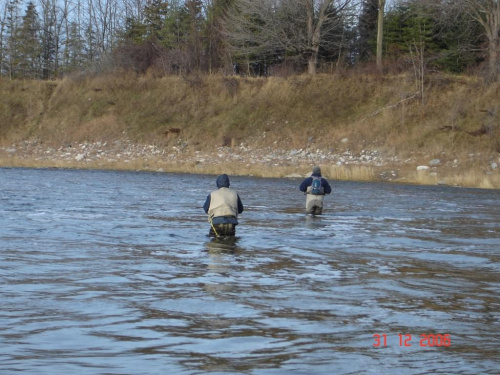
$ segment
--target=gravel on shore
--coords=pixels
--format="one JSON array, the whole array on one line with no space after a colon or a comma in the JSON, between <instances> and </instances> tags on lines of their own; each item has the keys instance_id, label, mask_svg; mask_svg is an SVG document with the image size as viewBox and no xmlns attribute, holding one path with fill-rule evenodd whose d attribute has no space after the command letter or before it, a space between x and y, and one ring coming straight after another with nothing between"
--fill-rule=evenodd
<instances>
[{"instance_id":1,"label":"gravel on shore","mask_svg":"<svg viewBox=\"0 0 500 375\"><path fill-rule=\"evenodd\" d=\"M396 156L386 157L376 150L362 150L357 153L346 150L325 150L313 148L299 149L287 149L267 147L261 148L252 147L243 143L234 147L218 147L211 150L196 150L186 142L180 142L172 146L163 146L138 144L126 139L109 142L89 142L75 143L52 147L36 141L24 141L5 147L0 147L0 158L3 166L9 166L9 160L16 160L18 164L38 166L97 168L111 168L119 164L121 169L128 164L133 170L139 165L156 167L157 170L163 170L162 166L176 165L178 170L192 171L192 166L196 166L196 170L202 172L205 166L214 166L231 163L248 167L283 167L300 170L315 165L326 165L350 168L357 167L373 168L376 172L378 180L388 181L401 179L399 169L403 169L437 174L437 171L460 169L461 162L456 159L448 160L444 154L442 159L429 157L424 163L421 157L400 158ZM491 160L483 167L487 174L498 173L498 160ZM469 159L480 158L480 154L470 154ZM292 173L291 177L300 177L300 173Z\"/></svg>"}]
</instances>

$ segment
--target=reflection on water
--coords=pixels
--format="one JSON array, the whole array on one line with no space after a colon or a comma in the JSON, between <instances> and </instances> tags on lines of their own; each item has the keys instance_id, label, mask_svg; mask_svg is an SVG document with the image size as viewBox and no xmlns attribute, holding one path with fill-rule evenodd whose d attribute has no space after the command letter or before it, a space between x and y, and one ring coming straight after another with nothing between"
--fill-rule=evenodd
<instances>
[{"instance_id":1,"label":"reflection on water","mask_svg":"<svg viewBox=\"0 0 500 375\"><path fill-rule=\"evenodd\" d=\"M317 216L305 215L305 227L312 230L326 228L328 227L328 222L323 220L321 220L325 218L327 214L325 214L325 216Z\"/></svg>"},{"instance_id":2,"label":"reflection on water","mask_svg":"<svg viewBox=\"0 0 500 375\"><path fill-rule=\"evenodd\" d=\"M206 247L207 251L211 254L225 253L234 254L243 251L243 249L237 245L239 240L238 236L233 237L222 237L212 238L206 243Z\"/></svg>"},{"instance_id":3,"label":"reflection on water","mask_svg":"<svg viewBox=\"0 0 500 375\"><path fill-rule=\"evenodd\" d=\"M300 181L235 177L231 180L246 206L235 238L207 238L208 224L201 206L214 184L214 176L118 172L0 169L0 267L2 307L0 311L0 373L40 374L160 374L237 373L260 374L498 374L500 312L499 282L500 191L336 182L321 217L311 217L303 213L305 197L297 188ZM445 347L442 336L448 334L451 340Z\"/></svg>"}]
</instances>

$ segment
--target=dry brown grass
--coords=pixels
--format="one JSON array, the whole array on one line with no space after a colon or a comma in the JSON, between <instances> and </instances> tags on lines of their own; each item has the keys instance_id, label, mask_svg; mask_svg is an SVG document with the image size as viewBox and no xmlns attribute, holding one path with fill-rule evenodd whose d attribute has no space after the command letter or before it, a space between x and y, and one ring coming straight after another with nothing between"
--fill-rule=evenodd
<instances>
[{"instance_id":1,"label":"dry brown grass","mask_svg":"<svg viewBox=\"0 0 500 375\"><path fill-rule=\"evenodd\" d=\"M378 179L377 174L373 167L367 166L339 166L335 165L331 166L322 167L322 174L332 179L337 180L374 181Z\"/></svg>"},{"instance_id":2,"label":"dry brown grass","mask_svg":"<svg viewBox=\"0 0 500 375\"><path fill-rule=\"evenodd\" d=\"M439 184L452 186L467 187L473 187L487 189L500 189L500 171L495 171L486 173L473 167L467 167L457 171L435 172L427 170L419 171L406 171L401 174L400 181L409 183L425 185L435 185Z\"/></svg>"},{"instance_id":3,"label":"dry brown grass","mask_svg":"<svg viewBox=\"0 0 500 375\"><path fill-rule=\"evenodd\" d=\"M451 176L445 178L445 182L449 185L467 187L473 187L485 189L496 189L500 188L500 174L496 173L497 174L486 175L482 173L475 171L468 171L465 173L458 174Z\"/></svg>"}]
</instances>

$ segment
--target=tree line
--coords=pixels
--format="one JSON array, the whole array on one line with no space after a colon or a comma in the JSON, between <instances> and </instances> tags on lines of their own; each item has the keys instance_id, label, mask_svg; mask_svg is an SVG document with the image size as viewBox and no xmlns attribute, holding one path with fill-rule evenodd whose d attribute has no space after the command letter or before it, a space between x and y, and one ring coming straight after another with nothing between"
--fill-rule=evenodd
<instances>
[{"instance_id":1,"label":"tree line","mask_svg":"<svg viewBox=\"0 0 500 375\"><path fill-rule=\"evenodd\" d=\"M497 80L500 67L500 0L216 0L0 0L0 75L14 79L54 79L74 72L131 70L138 73L173 74L208 73L266 75L329 72L339 69L376 66L380 71L413 69L418 77L431 70L455 73L480 72L490 80Z\"/></svg>"}]
</instances>

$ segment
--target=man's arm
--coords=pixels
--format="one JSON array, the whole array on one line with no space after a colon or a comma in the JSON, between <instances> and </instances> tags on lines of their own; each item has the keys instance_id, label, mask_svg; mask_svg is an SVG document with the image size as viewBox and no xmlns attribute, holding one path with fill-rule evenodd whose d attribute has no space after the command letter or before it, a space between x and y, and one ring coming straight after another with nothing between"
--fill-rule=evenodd
<instances>
[{"instance_id":1,"label":"man's arm","mask_svg":"<svg viewBox=\"0 0 500 375\"><path fill-rule=\"evenodd\" d=\"M203 207L206 214L207 213L208 215L208 211L210 207L211 200L211 196L210 193L207 197Z\"/></svg>"},{"instance_id":2,"label":"man's arm","mask_svg":"<svg viewBox=\"0 0 500 375\"><path fill-rule=\"evenodd\" d=\"M323 186L325 194L330 194L332 190L331 187L326 179L322 178Z\"/></svg>"},{"instance_id":3,"label":"man's arm","mask_svg":"<svg viewBox=\"0 0 500 375\"><path fill-rule=\"evenodd\" d=\"M311 185L312 183L312 177L308 177L303 181L299 187L299 190L303 192L305 192L307 191L307 187Z\"/></svg>"},{"instance_id":4,"label":"man's arm","mask_svg":"<svg viewBox=\"0 0 500 375\"><path fill-rule=\"evenodd\" d=\"M241 214L243 212L244 208L241 200L239 196L240 195L237 195L238 199L237 203L238 205L238 214Z\"/></svg>"}]
</instances>

